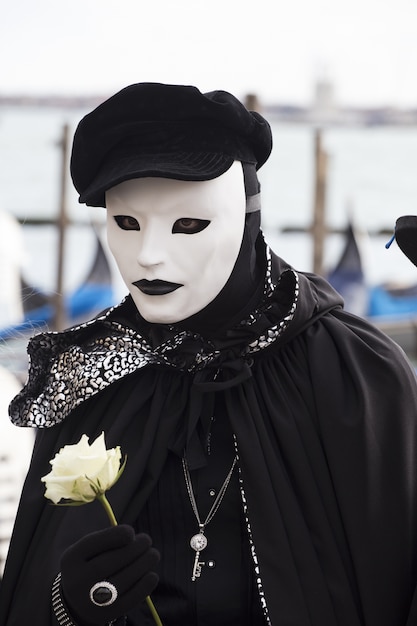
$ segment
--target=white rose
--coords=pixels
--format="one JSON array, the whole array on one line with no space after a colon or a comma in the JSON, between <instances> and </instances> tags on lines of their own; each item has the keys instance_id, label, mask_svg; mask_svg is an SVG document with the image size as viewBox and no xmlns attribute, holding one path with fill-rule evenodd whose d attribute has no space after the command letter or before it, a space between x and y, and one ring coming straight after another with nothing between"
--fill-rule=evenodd
<instances>
[{"instance_id":1,"label":"white rose","mask_svg":"<svg viewBox=\"0 0 417 626\"><path fill-rule=\"evenodd\" d=\"M121 464L121 451L119 447L106 450L103 432L90 446L87 435L83 434L78 444L64 446L50 462L52 469L50 473L40 479L46 484L45 496L55 504L63 500L70 500L81 504L91 502L113 486L120 476L124 468Z\"/></svg>"}]
</instances>

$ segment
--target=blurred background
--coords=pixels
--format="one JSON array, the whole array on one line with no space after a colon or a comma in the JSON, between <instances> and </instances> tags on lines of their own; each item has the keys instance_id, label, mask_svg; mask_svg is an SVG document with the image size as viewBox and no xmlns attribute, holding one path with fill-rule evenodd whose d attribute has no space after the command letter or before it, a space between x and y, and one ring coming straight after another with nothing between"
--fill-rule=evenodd
<instances>
[{"instance_id":1,"label":"blurred background","mask_svg":"<svg viewBox=\"0 0 417 626\"><path fill-rule=\"evenodd\" d=\"M24 444L25 431L9 428L6 406L26 378L26 346L29 336L41 329L54 329L85 320L127 293L108 254L104 230L104 210L80 206L68 175L68 156L75 127L83 115L125 85L142 81L193 84L203 91L222 89L229 91L270 120L274 141L272 156L259 173L263 198L263 229L273 249L300 271L316 271L328 277L344 296L347 308L372 320L401 344L414 363L417 343L417 270L394 244L386 250L398 216L417 213L417 5L414 0L264 0L179 0L141 3L137 0L17 0L1 4L0 37L1 70L0 75L0 365L1 371L0 462L21 459L18 483L28 459ZM19 488L8 480L1 497L11 505L0 521L0 547L6 548Z\"/></svg>"}]
</instances>

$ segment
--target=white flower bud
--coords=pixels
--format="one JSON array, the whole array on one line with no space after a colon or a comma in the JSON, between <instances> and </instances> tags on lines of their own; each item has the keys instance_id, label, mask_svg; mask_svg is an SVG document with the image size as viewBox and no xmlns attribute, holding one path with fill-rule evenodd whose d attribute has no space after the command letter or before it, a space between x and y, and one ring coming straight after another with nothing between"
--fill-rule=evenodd
<instances>
[{"instance_id":1,"label":"white flower bud","mask_svg":"<svg viewBox=\"0 0 417 626\"><path fill-rule=\"evenodd\" d=\"M50 473L40 479L46 485L45 497L51 500L54 504L58 504L61 500L69 500L80 503L89 503L96 499L97 495L103 494L113 486L120 476L124 468L121 464L121 451L119 446L106 450L103 432L90 446L88 436L83 434L78 444L64 446L50 462L52 469Z\"/></svg>"}]
</instances>

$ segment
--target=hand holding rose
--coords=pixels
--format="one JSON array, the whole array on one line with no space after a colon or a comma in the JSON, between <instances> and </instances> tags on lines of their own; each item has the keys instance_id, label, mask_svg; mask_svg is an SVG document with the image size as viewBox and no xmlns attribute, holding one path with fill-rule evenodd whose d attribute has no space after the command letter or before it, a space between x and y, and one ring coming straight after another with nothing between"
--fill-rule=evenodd
<instances>
[{"instance_id":1,"label":"hand holding rose","mask_svg":"<svg viewBox=\"0 0 417 626\"><path fill-rule=\"evenodd\" d=\"M131 526L121 525L86 535L63 553L61 564L61 583L64 598L70 612L77 624L100 624L107 623L127 613L146 599L158 583L158 576L154 570L159 560L159 554L151 545L151 540L147 534L135 534ZM108 606L97 606L90 601L90 590L97 581L111 581L117 590L117 599Z\"/></svg>"},{"instance_id":2,"label":"hand holding rose","mask_svg":"<svg viewBox=\"0 0 417 626\"><path fill-rule=\"evenodd\" d=\"M160 557L158 552L151 545L151 540L147 534L135 534L132 527L125 525L118 526L112 509L105 494L119 479L126 465L126 458L122 465L120 447L106 450L103 432L92 444L88 444L88 437L84 434L77 444L64 446L50 462L53 470L41 479L46 485L45 497L57 505L77 506L99 500L105 509L113 528L89 534L67 549L61 560L61 573L57 577L53 587L53 608L59 624L68 624L70 619L61 603L60 594L61 587L67 605L80 624L100 624L107 623L124 615L138 604L145 600L157 626L163 626L149 594L157 584L159 579L155 569ZM111 596L108 601L97 601L95 594L104 592ZM66 617L61 617L64 610Z\"/></svg>"}]
</instances>

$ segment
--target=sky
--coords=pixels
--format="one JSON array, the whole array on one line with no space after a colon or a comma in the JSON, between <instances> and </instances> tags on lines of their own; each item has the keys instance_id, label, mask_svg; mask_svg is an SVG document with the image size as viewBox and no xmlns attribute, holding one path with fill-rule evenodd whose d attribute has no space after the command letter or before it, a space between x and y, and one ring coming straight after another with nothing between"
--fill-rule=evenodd
<instances>
[{"instance_id":1,"label":"sky","mask_svg":"<svg viewBox=\"0 0 417 626\"><path fill-rule=\"evenodd\" d=\"M262 102L307 105L312 102L316 81L325 79L333 84L336 103L345 106L374 106L417 107L417 0L78 0L0 0L0 95L41 94L74 95L110 95L128 84L145 81L195 85L203 91L224 89L241 98L255 92Z\"/></svg>"}]
</instances>

